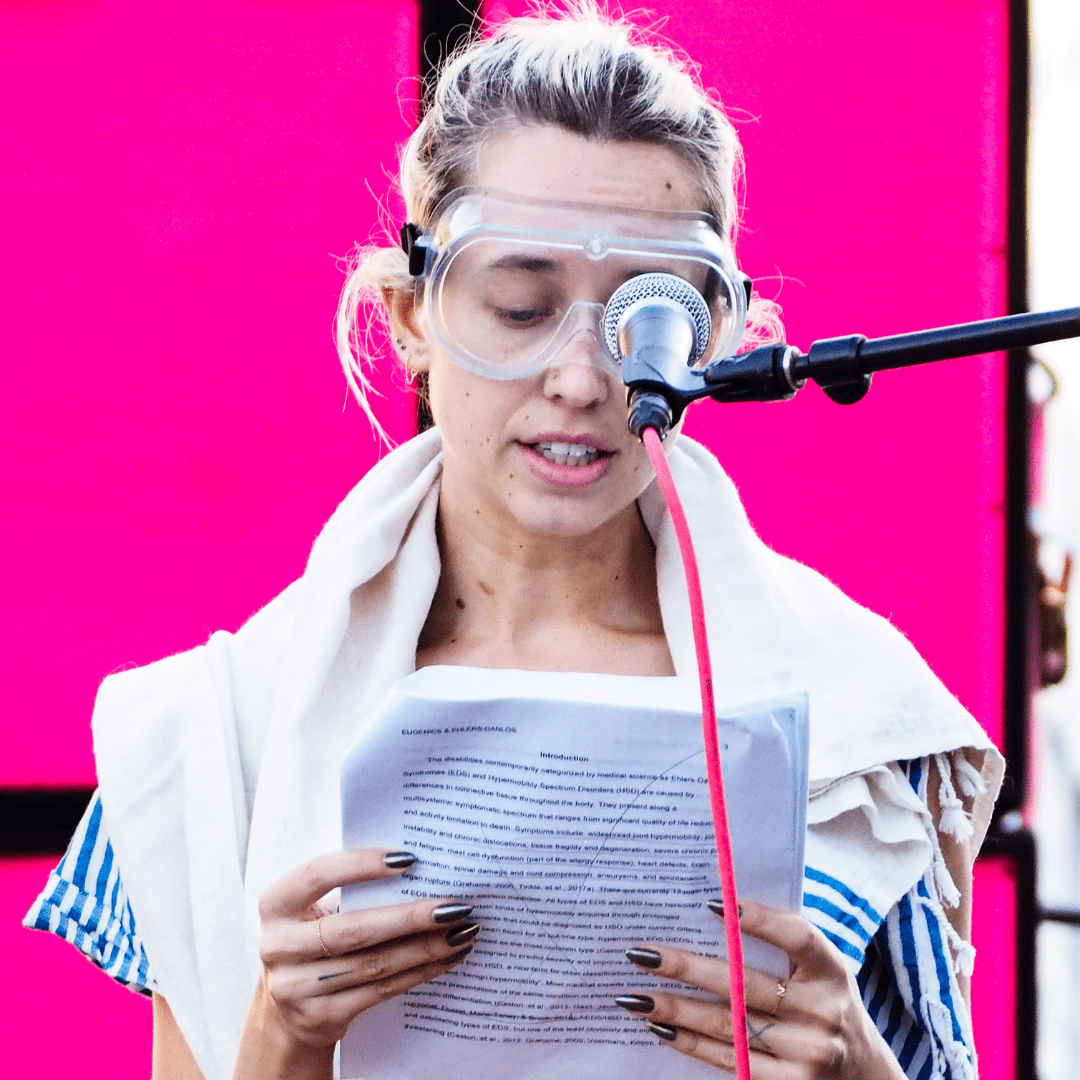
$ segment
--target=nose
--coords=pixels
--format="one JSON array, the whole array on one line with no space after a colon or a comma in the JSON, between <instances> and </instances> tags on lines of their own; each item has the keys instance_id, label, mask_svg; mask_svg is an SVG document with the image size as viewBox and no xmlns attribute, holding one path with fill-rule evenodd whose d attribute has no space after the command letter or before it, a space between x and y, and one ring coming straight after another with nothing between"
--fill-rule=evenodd
<instances>
[{"instance_id":1,"label":"nose","mask_svg":"<svg viewBox=\"0 0 1080 1080\"><path fill-rule=\"evenodd\" d=\"M588 408L602 404L608 400L614 389L615 371L606 349L593 331L583 329L573 336L544 370L544 394L551 399L557 399L574 408Z\"/></svg>"}]
</instances>

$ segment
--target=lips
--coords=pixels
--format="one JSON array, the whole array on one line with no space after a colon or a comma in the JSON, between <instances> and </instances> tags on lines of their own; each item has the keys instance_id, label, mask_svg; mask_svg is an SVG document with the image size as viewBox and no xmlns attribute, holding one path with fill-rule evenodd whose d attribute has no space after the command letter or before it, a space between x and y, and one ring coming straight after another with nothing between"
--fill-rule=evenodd
<instances>
[{"instance_id":1,"label":"lips","mask_svg":"<svg viewBox=\"0 0 1080 1080\"><path fill-rule=\"evenodd\" d=\"M582 488L590 485L608 473L615 451L594 436L571 435L562 432L543 435L537 439L519 444L525 452L530 469L538 477L557 487Z\"/></svg>"}]
</instances>

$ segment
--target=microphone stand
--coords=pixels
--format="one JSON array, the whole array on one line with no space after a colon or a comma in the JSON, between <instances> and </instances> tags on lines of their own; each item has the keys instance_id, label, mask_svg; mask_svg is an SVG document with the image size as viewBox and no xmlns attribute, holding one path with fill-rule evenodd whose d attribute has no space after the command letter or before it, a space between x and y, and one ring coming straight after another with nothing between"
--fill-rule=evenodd
<instances>
[{"instance_id":1,"label":"microphone stand","mask_svg":"<svg viewBox=\"0 0 1080 1080\"><path fill-rule=\"evenodd\" d=\"M657 427L663 437L691 402L707 396L721 402L773 401L790 399L812 378L834 402L851 405L867 395L873 372L1036 345L1044 342L1080 336L1080 307L1051 312L1028 313L869 340L861 334L815 341L807 354L785 343L762 346L750 352L716 361L699 372L667 363L650 346L628 354L622 361L630 415L630 429L638 438L645 427Z\"/></svg>"}]
</instances>

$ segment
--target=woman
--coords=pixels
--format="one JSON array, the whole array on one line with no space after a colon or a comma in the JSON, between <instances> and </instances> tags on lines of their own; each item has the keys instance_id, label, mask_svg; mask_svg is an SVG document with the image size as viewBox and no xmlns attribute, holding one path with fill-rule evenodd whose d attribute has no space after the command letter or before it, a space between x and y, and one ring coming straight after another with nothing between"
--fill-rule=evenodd
<instances>
[{"instance_id":1,"label":"woman","mask_svg":"<svg viewBox=\"0 0 1080 1080\"><path fill-rule=\"evenodd\" d=\"M461 964L483 927L462 897L338 914L326 896L341 885L399 874L414 860L409 851L341 851L337 764L357 725L401 676L428 664L645 675L685 674L690 663L681 582L645 450L628 434L623 387L596 315L625 278L655 268L687 278L712 304L715 353L743 330L732 244L737 141L730 124L666 51L630 43L628 30L587 12L572 18L518 20L456 58L444 70L428 113L404 150L401 177L411 221L405 247L367 253L349 276L339 313L338 347L363 405L356 312L368 289L379 293L401 361L427 385L435 428L387 457L351 494L317 541L306 574L234 636L217 634L200 650L106 680L94 716L101 793L27 923L64 934L125 982L154 992L155 1077L331 1077L335 1044L355 1015ZM718 554L709 581L718 682L753 691L789 684L810 691L813 723L806 919L745 903L741 929L787 951L794 973L786 983L747 972L754 1076L974 1077L974 1056L965 1006L971 862L1001 776L1001 761L977 727L894 632L815 576L761 548L715 462L673 433L665 443L697 537ZM725 963L652 942L628 942L627 989L616 1000L674 1049L724 1069L733 1067L730 1011L672 993L635 993L632 964L726 997ZM587 237L581 217L626 240L618 255L545 243L545 229ZM457 263L446 253L472 228L492 243L485 259L463 240ZM533 238L542 257L500 247L509 229ZM852 867L850 881L820 868ZM668 239L678 254L656 262Z\"/></svg>"}]
</instances>

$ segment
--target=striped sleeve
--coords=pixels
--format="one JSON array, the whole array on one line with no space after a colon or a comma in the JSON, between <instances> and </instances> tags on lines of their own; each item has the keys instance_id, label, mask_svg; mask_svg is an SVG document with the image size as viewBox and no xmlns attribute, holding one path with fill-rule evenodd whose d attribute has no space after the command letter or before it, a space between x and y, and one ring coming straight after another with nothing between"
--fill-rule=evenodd
<instances>
[{"instance_id":1,"label":"striped sleeve","mask_svg":"<svg viewBox=\"0 0 1080 1080\"><path fill-rule=\"evenodd\" d=\"M805 870L803 916L815 924L842 953L860 965L857 979L863 1002L873 1022L893 1052L909 1080L930 1080L934 1063L930 1037L917 1021L901 996L886 941L886 916L836 878L808 866ZM907 900L906 896L900 903L902 907Z\"/></svg>"},{"instance_id":2,"label":"striped sleeve","mask_svg":"<svg viewBox=\"0 0 1080 1080\"><path fill-rule=\"evenodd\" d=\"M896 976L889 961L889 950L885 940L886 932L883 928L868 948L866 961L858 976L858 983L864 1004L877 1029L893 1052L909 1080L929 1080L933 1076L934 1058L930 1036L914 1018L899 991Z\"/></svg>"},{"instance_id":3,"label":"striped sleeve","mask_svg":"<svg viewBox=\"0 0 1080 1080\"><path fill-rule=\"evenodd\" d=\"M841 880L808 864L804 876L803 915L820 929L858 971L857 981L865 1008L909 1080L974 1080L974 1055L967 1042L947 935L947 922L937 894L932 866L888 912L880 911ZM928 759L900 763L913 789L925 804L927 796Z\"/></svg>"},{"instance_id":4,"label":"striped sleeve","mask_svg":"<svg viewBox=\"0 0 1080 1080\"><path fill-rule=\"evenodd\" d=\"M803 916L817 925L838 949L858 965L864 964L868 945L886 917L878 912L865 900L839 880L808 865L804 872Z\"/></svg>"},{"instance_id":5,"label":"striped sleeve","mask_svg":"<svg viewBox=\"0 0 1080 1080\"><path fill-rule=\"evenodd\" d=\"M148 994L156 988L150 971L148 958L136 932L135 922L103 822L100 798L96 791L63 857L50 875L45 887L24 918L23 926L53 933L72 944L107 974L123 985L142 994Z\"/></svg>"}]
</instances>

